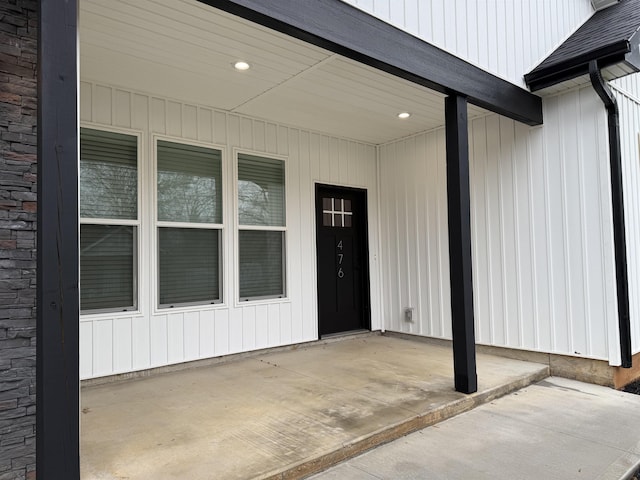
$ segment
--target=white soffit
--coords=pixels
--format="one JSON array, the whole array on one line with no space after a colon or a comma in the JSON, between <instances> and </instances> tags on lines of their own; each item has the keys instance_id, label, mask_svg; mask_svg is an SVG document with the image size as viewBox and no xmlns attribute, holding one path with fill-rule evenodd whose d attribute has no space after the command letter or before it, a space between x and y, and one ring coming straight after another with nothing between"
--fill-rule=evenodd
<instances>
[{"instance_id":1,"label":"white soffit","mask_svg":"<svg viewBox=\"0 0 640 480\"><path fill-rule=\"evenodd\" d=\"M80 0L80 75L86 79L257 117L276 122L376 144L382 143L444 125L444 104L443 95L255 24L191 0ZM251 69L244 72L235 71L231 65L239 59L251 63ZM468 114L471 118L488 112L470 105ZM409 119L399 120L396 114L405 110L412 114Z\"/></svg>"}]
</instances>

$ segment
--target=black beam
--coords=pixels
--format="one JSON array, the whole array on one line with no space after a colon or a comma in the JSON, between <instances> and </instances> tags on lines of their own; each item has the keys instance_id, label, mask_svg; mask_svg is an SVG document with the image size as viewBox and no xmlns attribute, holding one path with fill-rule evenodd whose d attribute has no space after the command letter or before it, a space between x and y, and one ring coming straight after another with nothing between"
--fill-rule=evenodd
<instances>
[{"instance_id":1,"label":"black beam","mask_svg":"<svg viewBox=\"0 0 640 480\"><path fill-rule=\"evenodd\" d=\"M448 95L457 94L467 97L470 103L530 125L542 124L542 103L540 98L461 59L361 11L339 0L281 0L275 1L253 0L198 0L206 4L368 65L391 74Z\"/></svg>"},{"instance_id":2,"label":"black beam","mask_svg":"<svg viewBox=\"0 0 640 480\"><path fill-rule=\"evenodd\" d=\"M451 302L455 385L456 390L465 393L477 392L476 356L475 347L473 296L470 215L469 166L468 139L467 106L466 98L459 96L450 96L445 99L446 144L448 220Z\"/></svg>"},{"instance_id":3,"label":"black beam","mask_svg":"<svg viewBox=\"0 0 640 480\"><path fill-rule=\"evenodd\" d=\"M78 235L78 187L77 48L77 0L58 1L52 0L39 0L38 60L38 205L37 228L37 385L36 438L36 465L38 478L75 480L80 478L79 446L79 286Z\"/></svg>"}]
</instances>

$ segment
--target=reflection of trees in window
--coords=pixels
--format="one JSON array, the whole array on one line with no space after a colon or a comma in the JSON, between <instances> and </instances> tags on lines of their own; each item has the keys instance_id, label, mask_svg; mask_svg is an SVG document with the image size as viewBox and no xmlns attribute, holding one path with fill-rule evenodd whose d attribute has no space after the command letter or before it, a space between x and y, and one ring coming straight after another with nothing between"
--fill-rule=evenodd
<instances>
[{"instance_id":1,"label":"reflection of trees in window","mask_svg":"<svg viewBox=\"0 0 640 480\"><path fill-rule=\"evenodd\" d=\"M82 217L99 218L135 218L137 208L137 167L131 166L86 161L81 163L80 181L81 185L81 196L80 201Z\"/></svg>"},{"instance_id":2,"label":"reflection of trees in window","mask_svg":"<svg viewBox=\"0 0 640 480\"><path fill-rule=\"evenodd\" d=\"M269 192L265 190L260 186L252 181L244 180L238 180L238 193L239 209L244 223L248 224L267 225L269 218Z\"/></svg>"},{"instance_id":3,"label":"reflection of trees in window","mask_svg":"<svg viewBox=\"0 0 640 480\"><path fill-rule=\"evenodd\" d=\"M158 172L158 219L179 219L186 222L201 223L214 223L215 219L213 213L218 211L217 201L218 195L216 182L215 178L202 177L178 172L165 172Z\"/></svg>"}]
</instances>

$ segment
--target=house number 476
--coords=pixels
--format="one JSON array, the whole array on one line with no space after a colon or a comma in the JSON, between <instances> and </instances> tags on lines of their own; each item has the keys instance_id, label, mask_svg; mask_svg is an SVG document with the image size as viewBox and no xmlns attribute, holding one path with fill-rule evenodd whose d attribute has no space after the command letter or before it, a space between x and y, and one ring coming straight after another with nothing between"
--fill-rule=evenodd
<instances>
[{"instance_id":1,"label":"house number 476","mask_svg":"<svg viewBox=\"0 0 640 480\"><path fill-rule=\"evenodd\" d=\"M338 278L342 279L343 278L345 274L342 267L341 266L343 262L344 256L343 252L342 254L343 248L343 242L344 241L340 240L337 245L338 253L337 251L338 263L338 269L337 274Z\"/></svg>"}]
</instances>

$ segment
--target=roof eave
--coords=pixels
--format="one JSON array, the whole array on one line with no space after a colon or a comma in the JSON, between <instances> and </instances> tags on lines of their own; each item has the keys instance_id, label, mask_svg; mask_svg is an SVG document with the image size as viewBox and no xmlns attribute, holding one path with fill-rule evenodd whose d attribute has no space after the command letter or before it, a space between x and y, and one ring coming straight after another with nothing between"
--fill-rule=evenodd
<instances>
[{"instance_id":1,"label":"roof eave","mask_svg":"<svg viewBox=\"0 0 640 480\"><path fill-rule=\"evenodd\" d=\"M525 76L525 81L532 92L587 74L589 70L589 62L596 60L600 68L605 68L623 62L633 67L637 72L640 68L640 53L638 49L637 38L633 44L628 40L623 40L569 59L543 68L537 68ZM631 47L636 46L635 50ZM637 35L631 38L639 37Z\"/></svg>"}]
</instances>

